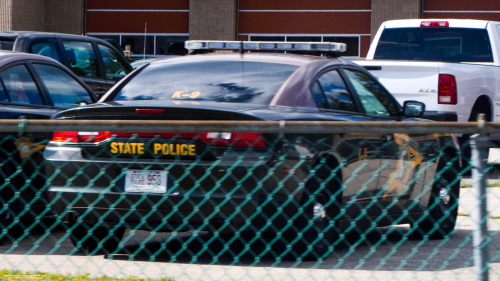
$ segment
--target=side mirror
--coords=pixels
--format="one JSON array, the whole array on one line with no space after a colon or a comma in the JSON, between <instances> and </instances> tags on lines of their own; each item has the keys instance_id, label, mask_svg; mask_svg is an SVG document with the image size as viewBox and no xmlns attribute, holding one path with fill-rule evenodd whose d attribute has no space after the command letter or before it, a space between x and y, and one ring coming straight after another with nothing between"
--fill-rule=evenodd
<instances>
[{"instance_id":1,"label":"side mirror","mask_svg":"<svg viewBox=\"0 0 500 281\"><path fill-rule=\"evenodd\" d=\"M405 101L404 104L403 108L403 112L404 116L411 117L420 117L424 114L425 110L425 104L421 102L415 101Z\"/></svg>"}]
</instances>

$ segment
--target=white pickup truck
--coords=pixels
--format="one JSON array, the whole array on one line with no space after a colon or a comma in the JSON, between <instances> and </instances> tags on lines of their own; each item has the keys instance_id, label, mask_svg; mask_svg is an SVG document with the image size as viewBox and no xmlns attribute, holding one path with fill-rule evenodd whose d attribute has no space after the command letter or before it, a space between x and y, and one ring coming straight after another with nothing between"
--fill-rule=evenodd
<instances>
[{"instance_id":1,"label":"white pickup truck","mask_svg":"<svg viewBox=\"0 0 500 281\"><path fill-rule=\"evenodd\" d=\"M426 104L426 114L424 118L442 121L475 121L479 113L484 113L488 121L500 121L500 22L473 20L443 19L413 19L388 21L382 24L375 37L369 50L366 60L354 61L367 69L402 103L407 100L421 101ZM500 134L491 138L499 140Z\"/></svg>"}]
</instances>

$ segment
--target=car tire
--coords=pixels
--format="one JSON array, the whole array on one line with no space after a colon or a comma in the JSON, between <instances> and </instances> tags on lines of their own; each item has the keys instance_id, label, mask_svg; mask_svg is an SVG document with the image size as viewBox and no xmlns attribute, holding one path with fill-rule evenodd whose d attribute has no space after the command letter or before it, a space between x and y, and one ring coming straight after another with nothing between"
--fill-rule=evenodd
<instances>
[{"instance_id":1,"label":"car tire","mask_svg":"<svg viewBox=\"0 0 500 281\"><path fill-rule=\"evenodd\" d=\"M326 259L326 256L333 251L334 246L339 237L339 231L337 223L341 208L340 182L337 176L330 178L332 172L332 168L325 164L315 171L315 175L306 184L304 192L300 201L300 206L304 207L302 211L296 210L301 214L293 221L293 225L283 232L283 237L291 247L290 258L297 260L308 261L315 261L319 259Z\"/></svg>"},{"instance_id":2,"label":"car tire","mask_svg":"<svg viewBox=\"0 0 500 281\"><path fill-rule=\"evenodd\" d=\"M448 236L454 231L458 214L458 208L460 188L460 181L453 183L451 182L459 177L459 172L457 169L457 165L446 166L446 162L442 161L438 166L438 171L435 176L440 178L434 183L432 189L428 207L428 211L413 232L413 236L422 239L427 237L432 240L439 239L443 239Z\"/></svg>"},{"instance_id":3,"label":"car tire","mask_svg":"<svg viewBox=\"0 0 500 281\"><path fill-rule=\"evenodd\" d=\"M76 216L70 215L68 224L68 228L71 233L70 240L75 247L86 255L94 255L100 251L107 255L115 252L118 247L120 242L123 237L126 228L118 228L111 232L114 227L106 226L101 226L97 227L91 231L94 225L88 224L83 221L78 221ZM102 245L98 244L102 243Z\"/></svg>"}]
</instances>

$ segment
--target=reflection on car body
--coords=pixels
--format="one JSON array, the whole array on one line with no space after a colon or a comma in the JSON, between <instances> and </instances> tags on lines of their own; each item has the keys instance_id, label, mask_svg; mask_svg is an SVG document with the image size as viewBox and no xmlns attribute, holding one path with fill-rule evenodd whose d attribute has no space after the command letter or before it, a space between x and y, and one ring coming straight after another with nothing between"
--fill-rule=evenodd
<instances>
[{"instance_id":1,"label":"reflection on car body","mask_svg":"<svg viewBox=\"0 0 500 281\"><path fill-rule=\"evenodd\" d=\"M455 226L459 188L457 178L457 148L452 136L356 133L284 134L204 132L194 133L157 132L147 133L99 132L91 136L81 132L57 132L45 153L48 162L46 168L51 175L50 192L58 200L53 204L59 215L69 211L73 243L88 254L100 249L110 252L115 250L125 228L137 228L158 231L206 230L216 233L223 230L260 232L277 232L280 237L277 242L290 246L295 256L305 259L316 259L328 254L338 238L341 230L349 227L354 220L359 227L383 226L395 223L410 223L417 234L426 234L433 238L442 238L451 233ZM370 121L421 122L417 117L424 112L424 104L409 101L403 108L365 69L343 59L286 54L253 53L198 55L155 61L131 74L104 97L101 103L60 113L54 117L67 119L160 120L309 120L354 122ZM167 173L164 188L147 193L134 192L142 188L131 183L131 176L122 176L122 171L132 174L143 172L145 177L161 172ZM106 241L103 247L85 237L87 230L97 224L93 236ZM439 203L439 192L448 194L454 199ZM286 42L291 46L305 47L301 43ZM445 217L434 227L435 218ZM433 181L437 174L442 179L438 182ZM145 191L152 188L143 182ZM95 208L89 202L99 201ZM62 150L71 147L71 152Z\"/></svg>"}]
</instances>

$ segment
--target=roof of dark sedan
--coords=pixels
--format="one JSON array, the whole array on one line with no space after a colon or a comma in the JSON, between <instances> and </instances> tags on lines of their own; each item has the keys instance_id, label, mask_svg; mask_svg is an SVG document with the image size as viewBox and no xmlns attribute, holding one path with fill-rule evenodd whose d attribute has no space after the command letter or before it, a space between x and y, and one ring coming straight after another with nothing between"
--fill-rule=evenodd
<instances>
[{"instance_id":1,"label":"roof of dark sedan","mask_svg":"<svg viewBox=\"0 0 500 281\"><path fill-rule=\"evenodd\" d=\"M17 52L2 50L0 50L0 65L4 65L8 63L17 61L22 60L33 60L46 61L54 63L60 64L59 62L49 57L43 56L41 55L25 53L21 52Z\"/></svg>"},{"instance_id":2,"label":"roof of dark sedan","mask_svg":"<svg viewBox=\"0 0 500 281\"><path fill-rule=\"evenodd\" d=\"M251 52L242 54L236 53L217 53L198 55L192 55L170 58L156 60L150 63L152 65L157 64L177 62L196 61L219 60L249 61L254 61L274 63L288 64L302 66L317 61L322 61L329 64L351 64L348 61L341 58L327 58L318 56L293 54L273 53L267 53Z\"/></svg>"}]
</instances>

